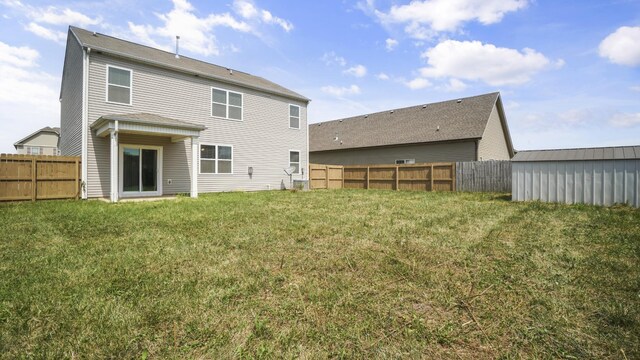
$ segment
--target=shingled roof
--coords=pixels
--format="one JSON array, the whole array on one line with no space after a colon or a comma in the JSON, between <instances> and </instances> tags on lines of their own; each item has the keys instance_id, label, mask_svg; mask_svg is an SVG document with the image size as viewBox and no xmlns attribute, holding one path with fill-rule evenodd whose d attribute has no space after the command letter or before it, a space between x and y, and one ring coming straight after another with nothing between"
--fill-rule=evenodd
<instances>
[{"instance_id":1,"label":"shingled roof","mask_svg":"<svg viewBox=\"0 0 640 360\"><path fill-rule=\"evenodd\" d=\"M355 148L359 148L447 141L470 139L478 139L482 137L494 105L498 102L501 110L500 96L498 92L459 99L392 110L314 124L309 125L309 144L311 152ZM507 131L507 142L511 148L510 138Z\"/></svg>"},{"instance_id":2,"label":"shingled roof","mask_svg":"<svg viewBox=\"0 0 640 360\"><path fill-rule=\"evenodd\" d=\"M166 68L210 78L220 81L256 89L294 99L309 102L308 98L263 78L243 72L212 64L181 55L177 59L174 53L165 51L98 33L76 27L70 26L69 30L78 40L83 47L120 57L143 62Z\"/></svg>"}]
</instances>

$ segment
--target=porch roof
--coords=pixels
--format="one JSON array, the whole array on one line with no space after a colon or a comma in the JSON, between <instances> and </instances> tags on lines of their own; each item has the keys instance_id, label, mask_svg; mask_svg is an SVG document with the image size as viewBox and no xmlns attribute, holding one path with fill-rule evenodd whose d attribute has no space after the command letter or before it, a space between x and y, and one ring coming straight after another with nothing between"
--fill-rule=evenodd
<instances>
[{"instance_id":1,"label":"porch roof","mask_svg":"<svg viewBox=\"0 0 640 360\"><path fill-rule=\"evenodd\" d=\"M199 136L200 132L205 130L205 126L165 117L159 115L147 113L135 113L133 114L114 114L102 116L91 125L91 129L96 131L97 136L107 136L111 130L126 133L135 133L164 136L169 136L174 138L178 138L192 136Z\"/></svg>"}]
</instances>

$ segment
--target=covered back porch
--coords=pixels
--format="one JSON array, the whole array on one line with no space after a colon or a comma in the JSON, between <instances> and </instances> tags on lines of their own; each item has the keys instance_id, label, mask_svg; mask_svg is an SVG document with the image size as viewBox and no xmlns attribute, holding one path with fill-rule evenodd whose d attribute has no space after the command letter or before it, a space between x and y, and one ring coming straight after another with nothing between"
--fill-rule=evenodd
<instances>
[{"instance_id":1,"label":"covered back porch","mask_svg":"<svg viewBox=\"0 0 640 360\"><path fill-rule=\"evenodd\" d=\"M155 197L166 195L165 185L174 192L189 192L192 197L198 197L198 167L199 137L205 126L190 123L153 114L139 113L131 114L104 115L91 125L97 136L109 140L109 177L110 181L109 200L115 202L122 198L132 198ZM189 183L184 191L177 191L173 184L174 178L178 181L188 179ZM191 167L188 163L187 150L191 155Z\"/></svg>"}]
</instances>

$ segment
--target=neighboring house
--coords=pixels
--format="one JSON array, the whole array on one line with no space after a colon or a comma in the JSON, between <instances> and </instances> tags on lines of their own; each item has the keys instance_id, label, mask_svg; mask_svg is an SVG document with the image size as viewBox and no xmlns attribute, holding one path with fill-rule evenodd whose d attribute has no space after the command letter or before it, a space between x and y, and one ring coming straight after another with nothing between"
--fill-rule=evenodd
<instances>
[{"instance_id":1,"label":"neighboring house","mask_svg":"<svg viewBox=\"0 0 640 360\"><path fill-rule=\"evenodd\" d=\"M443 162L489 160L508 160L513 156L514 152L500 95L498 92L483 95L386 111L309 125L310 147L310 162L320 164L351 165L380 164L404 164L428 162Z\"/></svg>"},{"instance_id":2,"label":"neighboring house","mask_svg":"<svg viewBox=\"0 0 640 360\"><path fill-rule=\"evenodd\" d=\"M14 146L18 154L39 155L59 155L59 149L58 147L60 135L60 128L54 127L45 127L14 143Z\"/></svg>"},{"instance_id":3,"label":"neighboring house","mask_svg":"<svg viewBox=\"0 0 640 360\"><path fill-rule=\"evenodd\" d=\"M114 202L123 197L158 196L170 194L189 193L194 197L204 192L278 189L289 184L289 177L284 170L292 166L296 169L293 179L305 179L308 159L307 110L309 99L263 78L71 26L68 33L61 89L61 134L60 147L63 155L78 155L82 157L83 198L109 198Z\"/></svg>"},{"instance_id":4,"label":"neighboring house","mask_svg":"<svg viewBox=\"0 0 640 360\"><path fill-rule=\"evenodd\" d=\"M618 147L587 148L548 150L519 151L512 160L512 200L517 201L535 200L544 202L581 203L600 205L626 204L640 208L640 146L620 146Z\"/></svg>"}]
</instances>

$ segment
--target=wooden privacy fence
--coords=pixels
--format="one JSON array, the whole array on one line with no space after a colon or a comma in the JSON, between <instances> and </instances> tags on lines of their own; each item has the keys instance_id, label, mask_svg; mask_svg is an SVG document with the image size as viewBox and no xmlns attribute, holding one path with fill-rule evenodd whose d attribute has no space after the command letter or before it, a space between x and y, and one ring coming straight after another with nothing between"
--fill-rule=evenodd
<instances>
[{"instance_id":1,"label":"wooden privacy fence","mask_svg":"<svg viewBox=\"0 0 640 360\"><path fill-rule=\"evenodd\" d=\"M441 191L455 191L455 163L425 163L421 164L399 165L344 165L346 166L310 164L310 189L375 189L398 190Z\"/></svg>"},{"instance_id":2,"label":"wooden privacy fence","mask_svg":"<svg viewBox=\"0 0 640 360\"><path fill-rule=\"evenodd\" d=\"M482 161L456 162L456 187L457 191L481 192L511 192L512 182L511 180L512 176L511 161L506 160L502 161Z\"/></svg>"},{"instance_id":3,"label":"wooden privacy fence","mask_svg":"<svg viewBox=\"0 0 640 360\"><path fill-rule=\"evenodd\" d=\"M80 157L47 156L0 154L0 201L32 200L49 199L78 198L80 194Z\"/></svg>"}]
</instances>

